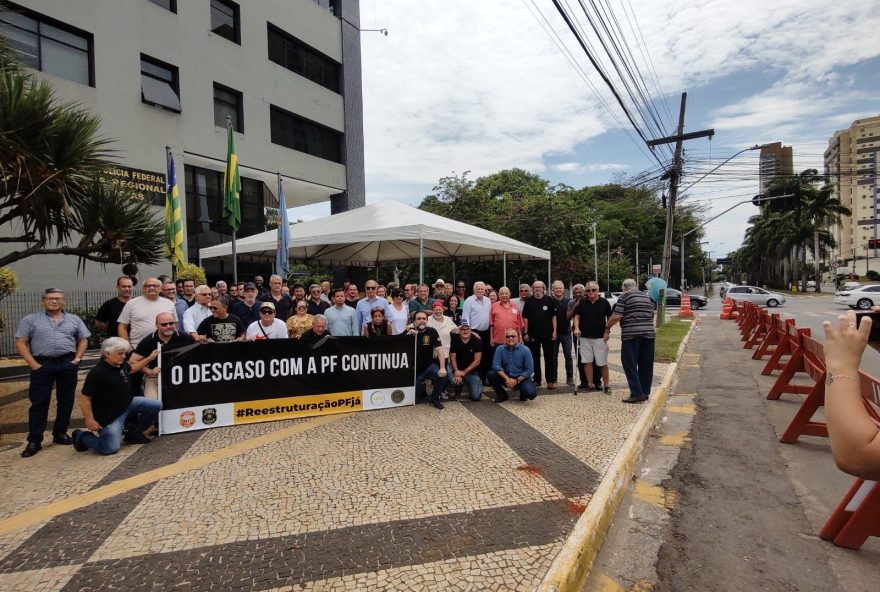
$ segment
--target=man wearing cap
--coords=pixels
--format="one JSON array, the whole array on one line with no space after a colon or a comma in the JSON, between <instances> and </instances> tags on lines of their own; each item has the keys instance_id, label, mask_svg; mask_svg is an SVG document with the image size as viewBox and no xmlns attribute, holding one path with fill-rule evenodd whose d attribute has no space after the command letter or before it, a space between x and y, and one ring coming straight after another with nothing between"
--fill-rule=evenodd
<instances>
[{"instance_id":1,"label":"man wearing cap","mask_svg":"<svg viewBox=\"0 0 880 592\"><path fill-rule=\"evenodd\" d=\"M246 332L245 339L249 341L268 339L288 339L288 334L286 324L275 317L275 307L274 303L268 302L260 302L258 314L260 315L260 319L249 324Z\"/></svg>"},{"instance_id":2,"label":"man wearing cap","mask_svg":"<svg viewBox=\"0 0 880 592\"><path fill-rule=\"evenodd\" d=\"M354 308L346 305L345 298L345 290L342 288L336 288L333 292L333 305L324 312L327 322L327 328L330 333L335 336L360 336L362 332L358 322L357 314Z\"/></svg>"},{"instance_id":3,"label":"man wearing cap","mask_svg":"<svg viewBox=\"0 0 880 592\"><path fill-rule=\"evenodd\" d=\"M52 389L55 385L57 406L55 422L53 426L53 443L71 446L73 442L67 432L74 401L79 364L86 350L90 333L81 319L77 316L64 311L65 295L60 289L48 288L42 296L43 312L27 315L20 321L15 334L15 343L17 351L31 369L28 395L30 400L28 444L20 456L27 458L39 452L47 424Z\"/></svg>"},{"instance_id":4,"label":"man wearing cap","mask_svg":"<svg viewBox=\"0 0 880 592\"><path fill-rule=\"evenodd\" d=\"M477 401L481 400L483 387L479 374L479 369L484 349L482 341L472 332L467 320L462 320L458 333L451 336L450 354L451 380L456 397L461 395L463 386L467 385L471 401Z\"/></svg>"},{"instance_id":5,"label":"man wearing cap","mask_svg":"<svg viewBox=\"0 0 880 592\"><path fill-rule=\"evenodd\" d=\"M446 296L445 289L446 285L443 279L437 279L434 284L434 289L433 298L436 299L445 300Z\"/></svg>"},{"instance_id":6,"label":"man wearing cap","mask_svg":"<svg viewBox=\"0 0 880 592\"><path fill-rule=\"evenodd\" d=\"M244 301L235 301L230 305L229 310L230 314L237 316L242 322L243 326L248 327L261 319L260 308L262 303L257 301L257 297L258 291L254 283L246 283L241 293L244 297ZM272 309L274 314L275 309L273 304Z\"/></svg>"}]
</instances>

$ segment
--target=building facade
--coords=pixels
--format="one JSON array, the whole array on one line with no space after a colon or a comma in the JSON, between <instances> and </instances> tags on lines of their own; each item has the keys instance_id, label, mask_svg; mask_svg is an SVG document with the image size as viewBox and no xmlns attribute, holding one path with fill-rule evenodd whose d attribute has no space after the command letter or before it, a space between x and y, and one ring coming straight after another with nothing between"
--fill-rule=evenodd
<instances>
[{"instance_id":1,"label":"building facade","mask_svg":"<svg viewBox=\"0 0 880 592\"><path fill-rule=\"evenodd\" d=\"M880 269L880 222L878 211L880 207L877 182L878 156L880 152L880 116L855 120L848 129L835 132L830 139L828 147L824 154L825 173L834 187L836 195L843 205L851 210L852 215L842 217L840 223L831 229L837 243L833 258L841 266L854 266L855 273L862 274L869 269Z\"/></svg>"},{"instance_id":2,"label":"building facade","mask_svg":"<svg viewBox=\"0 0 880 592\"><path fill-rule=\"evenodd\" d=\"M234 127L241 178L242 237L264 231L277 220L279 172L281 176L288 208L329 201L333 214L364 205L363 123L358 0L264 0L246 3L229 0L92 0L19 0L5 4L0 21L0 33L22 61L51 83L60 101L77 101L102 118L102 135L113 139L119 166L107 172L108 182L123 182L156 205L156 215L163 218L167 146L174 157L185 225L185 252L190 262L198 262L198 249L230 240L230 229L221 221L223 172L225 167L227 116ZM13 264L25 289L40 289L47 281L73 289L112 286L120 270L89 263L85 275L77 275L74 257L42 256ZM271 272L273 262L248 259L239 261L239 276ZM209 276L232 275L229 263L205 261ZM171 271L169 263L140 269L140 277ZM28 273L39 263L40 275Z\"/></svg>"},{"instance_id":3,"label":"building facade","mask_svg":"<svg viewBox=\"0 0 880 592\"><path fill-rule=\"evenodd\" d=\"M759 158L759 193L764 193L767 189L770 182L779 177L784 177L794 175L793 166L792 146L784 146L779 142L776 143L766 144L761 147Z\"/></svg>"}]
</instances>

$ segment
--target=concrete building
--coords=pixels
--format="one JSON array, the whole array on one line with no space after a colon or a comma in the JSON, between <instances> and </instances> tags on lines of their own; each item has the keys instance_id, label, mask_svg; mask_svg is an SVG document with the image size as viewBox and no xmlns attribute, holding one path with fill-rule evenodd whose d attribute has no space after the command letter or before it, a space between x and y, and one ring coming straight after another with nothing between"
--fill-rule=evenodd
<instances>
[{"instance_id":1,"label":"concrete building","mask_svg":"<svg viewBox=\"0 0 880 592\"><path fill-rule=\"evenodd\" d=\"M156 216L164 216L166 146L170 146L175 162L185 221L185 251L190 262L197 262L197 249L230 240L229 228L221 222L222 194L220 190L226 155L226 117L233 118L242 184L242 237L264 231L277 213L277 173L281 173L288 207L330 201L333 214L365 204L359 6L358 0L262 0L248 3L229 0L16 0L0 18L0 32L24 62L52 84L60 100L80 102L103 119L102 134L115 139L120 167L108 172L108 179L127 183L156 205ZM110 287L121 270L89 263L85 276L77 276L74 257L42 256L13 264L26 290L43 288L47 281L70 289ZM239 276L271 272L272 261L240 260ZM231 265L215 261L205 262L209 276L231 275ZM170 263L141 269L139 276L170 272Z\"/></svg>"},{"instance_id":2,"label":"concrete building","mask_svg":"<svg viewBox=\"0 0 880 592\"><path fill-rule=\"evenodd\" d=\"M880 219L878 215L879 199L877 182L878 156L880 152L880 115L854 121L848 129L835 132L829 140L829 145L824 154L825 173L835 188L836 194L842 204L852 211L852 215L843 217L838 225L831 228L838 245L831 258L842 266L852 265L856 261L856 273L863 274L869 269L880 269L880 244L876 248L869 248L874 240L880 239Z\"/></svg>"},{"instance_id":3,"label":"concrete building","mask_svg":"<svg viewBox=\"0 0 880 592\"><path fill-rule=\"evenodd\" d=\"M792 147L788 146L784 146L779 142L766 144L761 147L759 158L759 193L764 193L767 189L770 182L779 177L790 176L794 174L793 166Z\"/></svg>"}]
</instances>

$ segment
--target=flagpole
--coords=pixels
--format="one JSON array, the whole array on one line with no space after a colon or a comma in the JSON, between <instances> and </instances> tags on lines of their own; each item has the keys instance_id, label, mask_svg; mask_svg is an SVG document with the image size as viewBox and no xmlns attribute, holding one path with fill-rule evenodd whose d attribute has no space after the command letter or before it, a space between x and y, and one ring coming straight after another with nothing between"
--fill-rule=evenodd
<instances>
[{"instance_id":1,"label":"flagpole","mask_svg":"<svg viewBox=\"0 0 880 592\"><path fill-rule=\"evenodd\" d=\"M233 283L238 284L237 265L236 229L232 226L232 246L233 268ZM231 116L227 115L227 129L229 133L232 128Z\"/></svg>"},{"instance_id":2,"label":"flagpole","mask_svg":"<svg viewBox=\"0 0 880 592\"><path fill-rule=\"evenodd\" d=\"M166 145L165 150L166 148L166 201L171 197L169 196L170 190L170 179L168 176L170 172L169 167L171 159L172 152L170 146ZM177 267L172 261L172 278L175 282L177 278ZM166 202L166 212L169 205ZM168 231L166 227L166 234Z\"/></svg>"}]
</instances>

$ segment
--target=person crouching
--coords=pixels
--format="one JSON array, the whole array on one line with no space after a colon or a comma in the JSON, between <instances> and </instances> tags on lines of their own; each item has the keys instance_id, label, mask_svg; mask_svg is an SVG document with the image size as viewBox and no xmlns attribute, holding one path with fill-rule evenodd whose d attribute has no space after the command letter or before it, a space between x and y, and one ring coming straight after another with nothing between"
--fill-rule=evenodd
<instances>
[{"instance_id":1,"label":"person crouching","mask_svg":"<svg viewBox=\"0 0 880 592\"><path fill-rule=\"evenodd\" d=\"M157 356L158 350L130 365L124 360L131 346L123 338L111 337L103 342L101 351L102 359L89 373L85 380L79 400L87 431L74 430L72 434L75 449L80 452L91 449L100 454L110 455L119 451L126 420L131 417L131 427L124 436L124 442L132 444L145 444L152 440L142 433L153 423L162 408L160 401L140 396L132 396L129 384L130 373L139 371Z\"/></svg>"}]
</instances>

